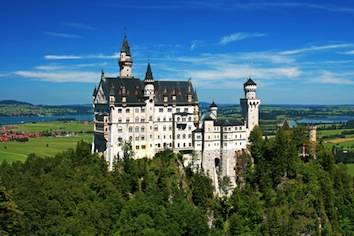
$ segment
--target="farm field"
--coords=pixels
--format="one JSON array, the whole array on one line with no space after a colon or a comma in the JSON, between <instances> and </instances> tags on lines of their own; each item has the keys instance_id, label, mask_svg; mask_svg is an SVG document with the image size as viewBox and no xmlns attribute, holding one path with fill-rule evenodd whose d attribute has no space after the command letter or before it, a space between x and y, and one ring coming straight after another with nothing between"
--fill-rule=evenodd
<instances>
[{"instance_id":1,"label":"farm field","mask_svg":"<svg viewBox=\"0 0 354 236\"><path fill-rule=\"evenodd\" d=\"M53 121L51 122L27 123L26 124L16 125L14 130L20 132L24 132L28 133L30 132L51 131L55 131L76 132L91 132L93 129L93 123L91 122L68 121Z\"/></svg>"},{"instance_id":2,"label":"farm field","mask_svg":"<svg viewBox=\"0 0 354 236\"><path fill-rule=\"evenodd\" d=\"M18 142L14 141L10 142L0 142L0 162L5 161L9 162L18 161L25 161L29 153L34 153L40 156L52 156L59 152L75 147L78 141L82 140L88 142L92 142L92 135L88 134L75 136L65 137L50 137L30 138L28 142Z\"/></svg>"},{"instance_id":3,"label":"farm field","mask_svg":"<svg viewBox=\"0 0 354 236\"><path fill-rule=\"evenodd\" d=\"M15 141L7 142L0 142L0 162L6 160L7 162L20 161L24 161L30 153L34 153L40 156L52 156L59 152L75 147L78 141L82 140L88 142L92 142L92 134L93 126L92 122L66 121L50 121L52 122L29 123L16 125L12 126L14 131L26 133L32 133L44 131L59 131L71 133L76 133L69 136L52 136L46 137L30 138L28 142L19 142Z\"/></svg>"}]
</instances>

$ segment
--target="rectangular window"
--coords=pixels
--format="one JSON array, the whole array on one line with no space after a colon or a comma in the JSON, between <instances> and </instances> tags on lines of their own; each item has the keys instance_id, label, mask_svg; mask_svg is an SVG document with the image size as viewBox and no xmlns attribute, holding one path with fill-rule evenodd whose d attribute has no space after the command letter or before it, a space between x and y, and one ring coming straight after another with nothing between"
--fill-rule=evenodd
<instances>
[{"instance_id":1,"label":"rectangular window","mask_svg":"<svg viewBox=\"0 0 354 236\"><path fill-rule=\"evenodd\" d=\"M118 110L118 113L122 113L122 109L120 107Z\"/></svg>"},{"instance_id":2,"label":"rectangular window","mask_svg":"<svg viewBox=\"0 0 354 236\"><path fill-rule=\"evenodd\" d=\"M172 108L168 108L168 112L172 112Z\"/></svg>"},{"instance_id":3,"label":"rectangular window","mask_svg":"<svg viewBox=\"0 0 354 236\"><path fill-rule=\"evenodd\" d=\"M188 108L184 108L184 112L188 112Z\"/></svg>"},{"instance_id":4,"label":"rectangular window","mask_svg":"<svg viewBox=\"0 0 354 236\"><path fill-rule=\"evenodd\" d=\"M126 113L130 113L130 109L128 107L126 110Z\"/></svg>"},{"instance_id":5,"label":"rectangular window","mask_svg":"<svg viewBox=\"0 0 354 236\"><path fill-rule=\"evenodd\" d=\"M145 149L146 147L147 146L143 145L142 144L141 149Z\"/></svg>"},{"instance_id":6,"label":"rectangular window","mask_svg":"<svg viewBox=\"0 0 354 236\"><path fill-rule=\"evenodd\" d=\"M145 107L141 108L141 112L144 113L145 112L145 108L143 108Z\"/></svg>"},{"instance_id":7,"label":"rectangular window","mask_svg":"<svg viewBox=\"0 0 354 236\"><path fill-rule=\"evenodd\" d=\"M159 108L159 112L163 112L163 108Z\"/></svg>"},{"instance_id":8,"label":"rectangular window","mask_svg":"<svg viewBox=\"0 0 354 236\"><path fill-rule=\"evenodd\" d=\"M139 150L139 146L137 144L136 149L137 150Z\"/></svg>"}]
</instances>

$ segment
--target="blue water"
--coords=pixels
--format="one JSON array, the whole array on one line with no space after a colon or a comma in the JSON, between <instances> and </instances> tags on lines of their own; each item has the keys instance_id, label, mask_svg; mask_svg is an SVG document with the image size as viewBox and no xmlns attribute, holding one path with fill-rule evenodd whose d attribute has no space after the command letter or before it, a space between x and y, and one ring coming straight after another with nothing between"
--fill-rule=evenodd
<instances>
[{"instance_id":1,"label":"blue water","mask_svg":"<svg viewBox=\"0 0 354 236\"><path fill-rule=\"evenodd\" d=\"M305 117L301 119L295 121L298 123L306 123L310 124L321 123L344 123L350 120L354 120L354 116L329 116L325 117L309 118L307 118Z\"/></svg>"},{"instance_id":2,"label":"blue water","mask_svg":"<svg viewBox=\"0 0 354 236\"><path fill-rule=\"evenodd\" d=\"M0 116L0 125L15 124L27 123L38 122L42 122L59 120L66 119L71 119L79 121L92 121L93 119L93 115L89 114L79 114L77 115L68 115L48 116L39 117L37 116L18 116L8 117Z\"/></svg>"}]
</instances>

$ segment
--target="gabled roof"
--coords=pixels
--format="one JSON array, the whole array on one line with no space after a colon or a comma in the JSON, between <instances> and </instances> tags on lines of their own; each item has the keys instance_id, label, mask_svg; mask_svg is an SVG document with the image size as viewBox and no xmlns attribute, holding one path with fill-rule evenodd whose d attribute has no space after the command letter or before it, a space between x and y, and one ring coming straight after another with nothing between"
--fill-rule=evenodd
<instances>
[{"instance_id":1,"label":"gabled roof","mask_svg":"<svg viewBox=\"0 0 354 236\"><path fill-rule=\"evenodd\" d=\"M244 84L244 86L251 85L257 85L250 77Z\"/></svg>"},{"instance_id":2,"label":"gabled roof","mask_svg":"<svg viewBox=\"0 0 354 236\"><path fill-rule=\"evenodd\" d=\"M97 93L97 89L95 85L92 96L95 97Z\"/></svg>"},{"instance_id":3,"label":"gabled roof","mask_svg":"<svg viewBox=\"0 0 354 236\"><path fill-rule=\"evenodd\" d=\"M144 90L144 81L134 77L127 79L128 78L112 77L104 77L100 83L102 87L104 93L107 98L112 93L115 97L115 103L120 104L123 96L125 96L127 105L145 105ZM155 104L160 105L165 104L164 97L167 96L168 98L168 104L176 103L176 105L189 104L194 104L198 102L197 97L194 91L191 83L187 81L153 81L155 90ZM188 95L192 95L192 100L190 103L188 100ZM176 99L173 102L172 98L174 95Z\"/></svg>"}]
</instances>

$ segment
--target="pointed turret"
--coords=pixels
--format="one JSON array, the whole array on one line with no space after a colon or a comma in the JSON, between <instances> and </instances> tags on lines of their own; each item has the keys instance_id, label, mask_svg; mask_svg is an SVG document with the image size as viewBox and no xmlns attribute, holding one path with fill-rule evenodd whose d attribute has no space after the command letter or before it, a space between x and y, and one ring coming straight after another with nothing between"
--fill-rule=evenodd
<instances>
[{"instance_id":1,"label":"pointed turret","mask_svg":"<svg viewBox=\"0 0 354 236\"><path fill-rule=\"evenodd\" d=\"M146 72L144 82L153 82L154 78L153 80L153 75L150 63L148 63Z\"/></svg>"},{"instance_id":2,"label":"pointed turret","mask_svg":"<svg viewBox=\"0 0 354 236\"><path fill-rule=\"evenodd\" d=\"M120 70L120 74L119 74L121 78L131 78L132 76L132 62L133 64L130 48L128 42L127 36L125 34L123 41L120 53L119 64Z\"/></svg>"},{"instance_id":3,"label":"pointed turret","mask_svg":"<svg viewBox=\"0 0 354 236\"><path fill-rule=\"evenodd\" d=\"M144 93L145 97L149 97L150 99L154 97L154 80L152 71L150 63L148 63L145 76L144 83Z\"/></svg>"},{"instance_id":4,"label":"pointed turret","mask_svg":"<svg viewBox=\"0 0 354 236\"><path fill-rule=\"evenodd\" d=\"M126 53L127 56L131 56L130 48L129 45L127 37L127 35L124 35L124 37L121 49L121 53L124 53L122 52Z\"/></svg>"}]
</instances>

